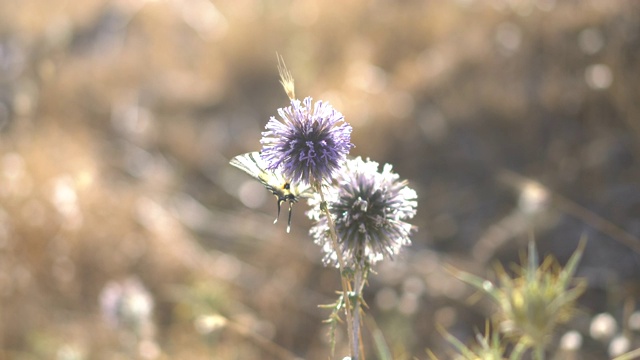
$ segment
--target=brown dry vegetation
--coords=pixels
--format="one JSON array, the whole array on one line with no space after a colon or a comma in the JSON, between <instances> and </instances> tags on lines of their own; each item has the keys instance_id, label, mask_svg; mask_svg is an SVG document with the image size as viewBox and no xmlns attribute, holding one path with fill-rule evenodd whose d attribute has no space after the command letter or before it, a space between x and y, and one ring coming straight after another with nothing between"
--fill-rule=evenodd
<instances>
[{"instance_id":1,"label":"brown dry vegetation","mask_svg":"<svg viewBox=\"0 0 640 360\"><path fill-rule=\"evenodd\" d=\"M365 300L395 359L426 358L426 348L443 355L449 347L435 329L436 322L466 342L492 312L484 303L468 304L472 291L444 270L445 263L484 275L491 260L513 261L531 232L543 254L552 253L566 261L584 233L590 240L578 275L590 281L582 312L571 326L585 335L582 358L604 359L608 344L588 338L589 318L607 310L622 324L636 308L640 275L637 237L640 233L640 7L633 1L474 0L446 1L317 1L99 0L73 1L0 1L0 358L123 359L131 357L173 359L280 359L295 356L310 359L327 359L330 349L323 320L329 312L316 306L332 302L340 283L336 271L322 267L320 250L310 241L304 203L295 206L292 234L286 234L284 224L271 225L276 210L271 197L245 175L228 165L230 156L259 149L260 130L287 100L277 80L276 51L283 55L296 80L297 94L330 101L353 126L354 154L394 164L394 169L419 192L419 208L413 246L398 258L380 265L365 291ZM150 326L138 340L131 330L111 327L100 313L100 293L108 283L137 278L155 302ZM511 172L545 183L548 197L540 202L526 182ZM369 359L376 359L369 321L363 342ZM338 332L337 354L345 354L345 336ZM532 217L523 215L528 206L542 206ZM226 319L226 326L215 327L218 314Z\"/></svg>"}]
</instances>

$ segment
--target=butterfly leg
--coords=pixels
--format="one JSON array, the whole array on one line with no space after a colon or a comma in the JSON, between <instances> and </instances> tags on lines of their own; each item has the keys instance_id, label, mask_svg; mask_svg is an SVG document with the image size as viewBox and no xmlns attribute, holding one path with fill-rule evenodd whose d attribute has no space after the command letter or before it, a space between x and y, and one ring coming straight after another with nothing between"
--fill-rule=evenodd
<instances>
[{"instance_id":1,"label":"butterfly leg","mask_svg":"<svg viewBox=\"0 0 640 360\"><path fill-rule=\"evenodd\" d=\"M287 233L290 233L291 224L292 212L292 206L293 204L290 200L289 205L289 213L288 218Z\"/></svg>"},{"instance_id":2,"label":"butterfly leg","mask_svg":"<svg viewBox=\"0 0 640 360\"><path fill-rule=\"evenodd\" d=\"M281 208L281 204L284 200L278 198L277 201L277 216L275 220L274 219L274 224L276 224L278 220L280 214Z\"/></svg>"}]
</instances>

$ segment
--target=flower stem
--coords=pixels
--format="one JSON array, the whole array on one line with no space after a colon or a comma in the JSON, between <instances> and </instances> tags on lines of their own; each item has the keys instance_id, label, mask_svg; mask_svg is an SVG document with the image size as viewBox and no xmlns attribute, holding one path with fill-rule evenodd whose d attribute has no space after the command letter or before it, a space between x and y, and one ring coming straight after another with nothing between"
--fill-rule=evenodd
<instances>
[{"instance_id":1,"label":"flower stem","mask_svg":"<svg viewBox=\"0 0 640 360\"><path fill-rule=\"evenodd\" d=\"M358 335L354 329L356 326L354 321L359 318L356 310L356 318L354 319L353 313L350 302L350 282L345 272L346 265L339 245L334 223L325 200L321 185L320 183L316 183L316 189L320 196L322 204L321 207L325 213L332 241L333 249L337 256L341 278L343 297L345 304L345 311L347 319L347 327L351 356L351 360L358 360L359 356L359 346Z\"/></svg>"},{"instance_id":2,"label":"flower stem","mask_svg":"<svg viewBox=\"0 0 640 360\"><path fill-rule=\"evenodd\" d=\"M545 360L545 357L544 346L538 344L538 345L535 346L534 351L534 359L537 360Z\"/></svg>"},{"instance_id":3,"label":"flower stem","mask_svg":"<svg viewBox=\"0 0 640 360\"><path fill-rule=\"evenodd\" d=\"M353 320L353 340L355 348L357 350L359 349L360 329L360 299L362 291L363 285L364 287L365 269L360 265L358 265L354 275L354 289ZM358 352L356 351L356 360Z\"/></svg>"},{"instance_id":4,"label":"flower stem","mask_svg":"<svg viewBox=\"0 0 640 360\"><path fill-rule=\"evenodd\" d=\"M509 358L509 360L519 360L522 358L523 354L527 349L527 345L526 344L522 342L518 342L515 346Z\"/></svg>"}]
</instances>

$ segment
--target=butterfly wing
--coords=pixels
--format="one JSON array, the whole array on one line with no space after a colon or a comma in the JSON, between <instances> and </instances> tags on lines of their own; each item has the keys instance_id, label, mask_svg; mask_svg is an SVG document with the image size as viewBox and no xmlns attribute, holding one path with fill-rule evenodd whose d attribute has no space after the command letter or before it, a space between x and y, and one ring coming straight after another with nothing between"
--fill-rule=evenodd
<instances>
[{"instance_id":1,"label":"butterfly wing","mask_svg":"<svg viewBox=\"0 0 640 360\"><path fill-rule=\"evenodd\" d=\"M297 201L297 187L290 185L281 174L267 169L267 165L260 156L259 152L251 152L245 154L239 155L230 160L230 164L242 170L259 181L281 201Z\"/></svg>"},{"instance_id":2,"label":"butterfly wing","mask_svg":"<svg viewBox=\"0 0 640 360\"><path fill-rule=\"evenodd\" d=\"M311 187L307 186L297 186L289 183L282 174L267 169L267 165L262 159L259 152L252 152L239 155L230 160L230 164L242 170L259 181L271 192L277 197L278 215L279 216L281 203L289 200L289 218L287 232L290 230L291 214L291 207L294 202L297 202L300 197L310 197L312 193Z\"/></svg>"},{"instance_id":3,"label":"butterfly wing","mask_svg":"<svg viewBox=\"0 0 640 360\"><path fill-rule=\"evenodd\" d=\"M277 182L277 177L275 173L266 169L267 167L265 162L261 158L259 152L251 152L249 153L243 154L236 156L230 160L230 164L242 170L253 177L258 180L264 185L271 190L271 189Z\"/></svg>"},{"instance_id":4,"label":"butterfly wing","mask_svg":"<svg viewBox=\"0 0 640 360\"><path fill-rule=\"evenodd\" d=\"M313 193L314 192L312 187L308 185L298 186L293 186L292 184L291 188L291 192L296 198L296 202L298 197L299 198L308 198L312 197Z\"/></svg>"},{"instance_id":5,"label":"butterfly wing","mask_svg":"<svg viewBox=\"0 0 640 360\"><path fill-rule=\"evenodd\" d=\"M250 152L236 156L230 160L230 164L242 170L262 183L266 188L274 193L277 197L296 202L300 198L306 198L311 197L313 190L309 185L291 184L286 180L282 174L267 169L267 165L261 157L259 152Z\"/></svg>"}]
</instances>

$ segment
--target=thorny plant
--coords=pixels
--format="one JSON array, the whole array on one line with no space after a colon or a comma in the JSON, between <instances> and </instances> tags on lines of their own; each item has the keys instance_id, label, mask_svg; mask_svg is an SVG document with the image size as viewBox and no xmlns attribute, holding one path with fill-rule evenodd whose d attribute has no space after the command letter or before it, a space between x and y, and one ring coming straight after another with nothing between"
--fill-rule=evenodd
<instances>
[{"instance_id":1,"label":"thorny plant","mask_svg":"<svg viewBox=\"0 0 640 360\"><path fill-rule=\"evenodd\" d=\"M382 259L395 257L403 246L412 244L409 238L416 228L407 222L416 215L417 195L386 163L379 172L379 164L368 159L346 157L354 146L351 142L352 127L344 120L344 116L328 103L307 97L301 101L295 98L294 80L281 58L277 57L281 81L291 105L277 110L281 120L271 116L261 139L262 151L237 156L231 160L231 164L245 171L263 183L277 197L278 213L283 202L289 202L289 231L292 204L306 197L311 208L306 214L314 222L309 234L322 249L324 265L339 268L342 288L335 303L320 306L332 310L326 322L330 324L330 341L333 355L335 347L335 330L345 315L349 342L350 360L364 359L361 336L362 308L367 306L361 295L373 265ZM563 269L554 258L548 257L539 265L539 257L533 241L529 244L528 255L524 265L516 268L513 276L498 266L496 283L456 270L455 276L485 293L497 306L493 327L488 325L484 334L477 334L475 345L467 346L442 329L443 336L457 351L453 358L473 360L518 360L530 353L534 360L544 360L546 349L557 326L570 320L575 313L576 301L585 290L586 284L573 278L586 243L583 239ZM633 351L616 358L620 360L632 358L637 353Z\"/></svg>"},{"instance_id":2,"label":"thorny plant","mask_svg":"<svg viewBox=\"0 0 640 360\"><path fill-rule=\"evenodd\" d=\"M497 327L514 346L510 359L519 359L525 350L532 350L534 360L541 360L545 359L545 350L557 325L565 323L575 314L576 301L585 290L586 284L582 281L575 281L574 275L586 244L584 238L563 269L554 258L548 257L539 265L539 256L533 241L529 243L527 260L523 266L515 268L515 275L511 276L500 266L497 271L497 284L465 272L455 272L456 277L485 293L497 306L495 321ZM469 352L463 349L456 345L463 355Z\"/></svg>"},{"instance_id":3,"label":"thorny plant","mask_svg":"<svg viewBox=\"0 0 640 360\"><path fill-rule=\"evenodd\" d=\"M290 106L277 110L281 120L271 116L263 133L261 152L240 155L231 160L231 164L256 177L277 197L278 211L282 202L290 202L289 222L291 218L291 205L301 197L308 197L311 208L306 214L315 222L309 233L316 243L322 247L325 265L336 267L340 270L342 288L338 300L333 304L325 306L333 310L328 322L332 324L331 338L332 352L335 346L335 326L341 321L340 315L345 314L348 331L350 358L354 360L361 358L361 308L365 304L361 295L372 265L381 260L396 255L402 247L411 243L409 236L416 228L405 221L415 217L417 205L417 193L393 172L391 165L385 164L380 172L378 162L363 158L348 159L347 155L354 146L350 141L352 127L344 121L343 115L326 102L318 101L314 103L309 96L302 101L296 99L294 82L281 57L278 57L281 82L290 101Z\"/></svg>"},{"instance_id":4,"label":"thorny plant","mask_svg":"<svg viewBox=\"0 0 640 360\"><path fill-rule=\"evenodd\" d=\"M522 353L517 351L512 351L511 355L507 358L507 352L505 344L501 340L499 335L495 332L491 332L488 321L483 334L477 333L476 338L477 343L470 346L466 345L449 333L442 329L440 331L448 342L454 347L457 352L452 359L459 360L517 360L521 358ZM433 353L429 351L429 355L432 360L439 360Z\"/></svg>"}]
</instances>

